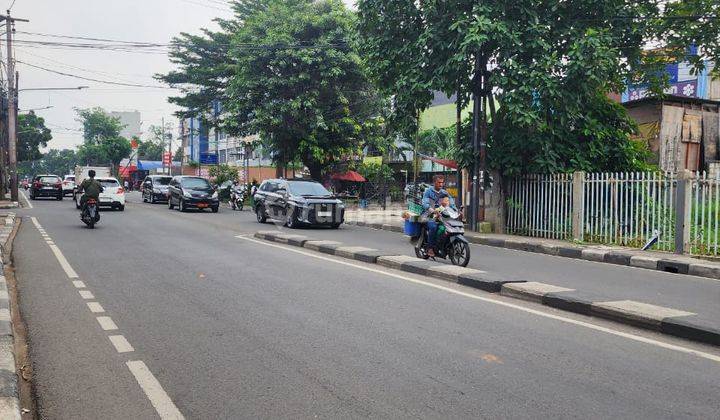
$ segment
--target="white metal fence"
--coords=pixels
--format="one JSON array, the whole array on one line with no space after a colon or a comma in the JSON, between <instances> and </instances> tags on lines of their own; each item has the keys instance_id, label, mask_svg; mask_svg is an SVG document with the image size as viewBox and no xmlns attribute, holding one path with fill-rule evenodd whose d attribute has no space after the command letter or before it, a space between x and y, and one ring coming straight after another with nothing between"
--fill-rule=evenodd
<instances>
[{"instance_id":1,"label":"white metal fence","mask_svg":"<svg viewBox=\"0 0 720 420\"><path fill-rule=\"evenodd\" d=\"M716 178L711 178L704 172L697 175L696 179L693 180L690 204L690 216L691 220L690 237L690 249L693 254L708 255L719 255L720 207L720 181Z\"/></svg>"},{"instance_id":2,"label":"white metal fence","mask_svg":"<svg viewBox=\"0 0 720 420\"><path fill-rule=\"evenodd\" d=\"M558 239L568 239L572 237L572 204L573 178L572 174L554 174L550 175L528 175L514 179L510 182L507 203L506 229L508 233L529 236Z\"/></svg>"},{"instance_id":3,"label":"white metal fence","mask_svg":"<svg viewBox=\"0 0 720 420\"><path fill-rule=\"evenodd\" d=\"M583 182L583 193L581 214L582 238L585 242L619 245L640 248L654 236L658 235L657 249L671 251L674 247L674 215L676 184L675 176L670 173L591 173L585 174Z\"/></svg>"}]
</instances>

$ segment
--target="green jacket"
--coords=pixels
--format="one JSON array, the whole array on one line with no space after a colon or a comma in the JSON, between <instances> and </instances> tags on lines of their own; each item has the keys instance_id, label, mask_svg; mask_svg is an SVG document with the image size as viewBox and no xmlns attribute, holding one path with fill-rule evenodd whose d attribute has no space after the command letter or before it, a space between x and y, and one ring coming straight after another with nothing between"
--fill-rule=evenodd
<instances>
[{"instance_id":1,"label":"green jacket","mask_svg":"<svg viewBox=\"0 0 720 420\"><path fill-rule=\"evenodd\" d=\"M102 185L98 181L93 178L88 178L81 183L80 187L80 191L85 193L85 198L90 198L99 199L99 196L103 189Z\"/></svg>"}]
</instances>

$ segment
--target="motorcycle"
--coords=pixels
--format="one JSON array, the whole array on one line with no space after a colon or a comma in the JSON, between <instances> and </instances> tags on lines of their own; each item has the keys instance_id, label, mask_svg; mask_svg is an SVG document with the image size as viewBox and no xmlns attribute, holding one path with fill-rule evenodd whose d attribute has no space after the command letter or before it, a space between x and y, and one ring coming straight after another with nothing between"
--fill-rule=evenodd
<instances>
[{"instance_id":1,"label":"motorcycle","mask_svg":"<svg viewBox=\"0 0 720 420\"><path fill-rule=\"evenodd\" d=\"M100 220L100 213L98 209L97 202L95 199L88 199L83 210L81 214L81 220L86 224L88 228L93 229L95 224Z\"/></svg>"},{"instance_id":2,"label":"motorcycle","mask_svg":"<svg viewBox=\"0 0 720 420\"><path fill-rule=\"evenodd\" d=\"M244 188L236 187L235 188L231 188L230 201L231 206L233 210L238 210L242 212L245 198L245 192Z\"/></svg>"},{"instance_id":3,"label":"motorcycle","mask_svg":"<svg viewBox=\"0 0 720 420\"><path fill-rule=\"evenodd\" d=\"M466 267L470 260L470 250L468 241L464 236L464 225L461 219L461 215L456 209L441 207L438 213L438 227L435 254L435 258L449 258L453 265ZM429 259L428 250L427 225L423 223L418 236L411 238L414 242L416 257L423 259Z\"/></svg>"}]
</instances>

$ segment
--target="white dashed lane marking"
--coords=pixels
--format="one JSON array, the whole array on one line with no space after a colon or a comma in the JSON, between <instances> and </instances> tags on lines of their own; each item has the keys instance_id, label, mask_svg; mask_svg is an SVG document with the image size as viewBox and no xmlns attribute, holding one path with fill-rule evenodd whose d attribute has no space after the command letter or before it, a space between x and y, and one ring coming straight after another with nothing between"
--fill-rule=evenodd
<instances>
[{"instance_id":1,"label":"white dashed lane marking","mask_svg":"<svg viewBox=\"0 0 720 420\"><path fill-rule=\"evenodd\" d=\"M87 305L91 312L96 313L104 313L105 311L103 307L97 302L87 302Z\"/></svg>"},{"instance_id":2,"label":"white dashed lane marking","mask_svg":"<svg viewBox=\"0 0 720 420\"><path fill-rule=\"evenodd\" d=\"M120 353L133 352L134 350L131 344L127 341L123 335L114 335L109 337L109 339L119 354Z\"/></svg>"},{"instance_id":3,"label":"white dashed lane marking","mask_svg":"<svg viewBox=\"0 0 720 420\"><path fill-rule=\"evenodd\" d=\"M156 410L161 419L185 419L180 412L154 376L142 361L128 361L126 364L137 381Z\"/></svg>"},{"instance_id":4,"label":"white dashed lane marking","mask_svg":"<svg viewBox=\"0 0 720 420\"><path fill-rule=\"evenodd\" d=\"M161 419L185 419L157 380L142 361L130 361L126 363L131 372L157 412ZM71 279L78 279L78 275L57 246L39 223L36 217L31 217L32 222L41 234L43 238L50 248L66 274ZM124 336L118 334L107 337L118 353L135 352L134 348ZM115 331L119 328L109 316L97 316L97 320L103 331ZM104 307L98 302L86 302L88 309L93 313L105 313ZM86 300L95 298L92 292L88 290L78 290L79 295ZM0 309L0 320L10 320L9 311ZM74 287L78 289L85 289L84 281L72 280Z\"/></svg>"},{"instance_id":5,"label":"white dashed lane marking","mask_svg":"<svg viewBox=\"0 0 720 420\"><path fill-rule=\"evenodd\" d=\"M118 330L117 326L111 318L107 316L98 316L97 320L103 330L106 331Z\"/></svg>"}]
</instances>

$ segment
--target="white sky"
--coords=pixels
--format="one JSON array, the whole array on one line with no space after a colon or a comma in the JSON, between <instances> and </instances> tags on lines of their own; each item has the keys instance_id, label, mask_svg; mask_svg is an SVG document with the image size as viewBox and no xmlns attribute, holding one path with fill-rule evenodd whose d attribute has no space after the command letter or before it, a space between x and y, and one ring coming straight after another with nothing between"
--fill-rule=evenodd
<instances>
[{"instance_id":1,"label":"white sky","mask_svg":"<svg viewBox=\"0 0 720 420\"><path fill-rule=\"evenodd\" d=\"M225 0L16 0L11 12L13 17L29 19L30 23L18 22L15 30L20 31L121 40L166 43L180 31L197 33L199 28L206 27L217 28L212 22L213 17L231 17ZM20 73L20 88L71 87L85 85L91 87L82 91L38 92L20 92L19 107L24 110L49 106L54 108L36 111L52 130L53 140L48 144L48 148L67 148L82 143L80 125L75 119L74 107L82 108L100 106L109 111L141 111L144 131L151 125L160 125L161 117L177 126L177 119L172 116L175 108L167 102L168 90L111 86L50 73L18 63L17 69ZM91 78L150 85L161 85L152 79L153 74L166 72L172 68L166 55L156 54L71 49L57 49L38 46L17 45L14 51L18 60L55 70ZM86 41L42 37L17 33L15 39L72 42L90 42ZM14 0L0 0L0 10L5 10ZM344 0L348 5L354 0Z\"/></svg>"}]
</instances>

